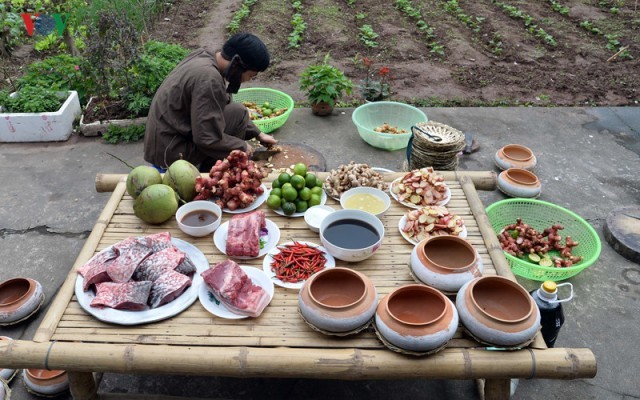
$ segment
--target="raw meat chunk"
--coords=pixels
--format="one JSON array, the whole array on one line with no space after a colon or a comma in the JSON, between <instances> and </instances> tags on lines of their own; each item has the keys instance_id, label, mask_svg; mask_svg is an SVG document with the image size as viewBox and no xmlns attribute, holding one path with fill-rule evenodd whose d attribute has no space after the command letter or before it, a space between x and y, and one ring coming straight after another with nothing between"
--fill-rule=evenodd
<instances>
[{"instance_id":1,"label":"raw meat chunk","mask_svg":"<svg viewBox=\"0 0 640 400\"><path fill-rule=\"evenodd\" d=\"M78 273L84 277L89 270L97 265L104 264L108 261L115 258L119 255L114 248L110 247L95 255L80 268L78 269Z\"/></svg>"},{"instance_id":2,"label":"raw meat chunk","mask_svg":"<svg viewBox=\"0 0 640 400\"><path fill-rule=\"evenodd\" d=\"M92 307L108 307L116 309L135 311L143 310L147 308L147 302L153 282L144 281L142 282L129 282L123 283L105 282L96 284L97 295L90 303Z\"/></svg>"},{"instance_id":3,"label":"raw meat chunk","mask_svg":"<svg viewBox=\"0 0 640 400\"><path fill-rule=\"evenodd\" d=\"M172 301L179 296L190 286L192 282L191 278L172 269L166 269L153 283L153 284L149 298L149 303L152 309L153 308L159 307Z\"/></svg>"},{"instance_id":4,"label":"raw meat chunk","mask_svg":"<svg viewBox=\"0 0 640 400\"><path fill-rule=\"evenodd\" d=\"M107 273L113 282L126 282L130 280L135 270L142 261L150 255L152 254L152 249L138 243L128 243L125 245L118 244L114 245L120 253L120 255L110 263L107 269Z\"/></svg>"},{"instance_id":5,"label":"raw meat chunk","mask_svg":"<svg viewBox=\"0 0 640 400\"><path fill-rule=\"evenodd\" d=\"M137 237L136 240L139 243L148 247L154 251L152 252L157 252L169 247L173 247L173 244L171 242L171 236L169 232L160 232L162 233L153 234L145 236Z\"/></svg>"},{"instance_id":6,"label":"raw meat chunk","mask_svg":"<svg viewBox=\"0 0 640 400\"><path fill-rule=\"evenodd\" d=\"M265 212L257 209L256 211L244 214L237 214L232 217L229 223L228 233L226 243L226 254L229 256L242 256L255 257L259 255L260 247L260 230L266 226Z\"/></svg>"},{"instance_id":7,"label":"raw meat chunk","mask_svg":"<svg viewBox=\"0 0 640 400\"><path fill-rule=\"evenodd\" d=\"M175 269L182 263L186 255L176 247L169 247L152 254L143 260L138 266L132 276L133 280L138 281L154 281L163 273L166 268Z\"/></svg>"}]
</instances>

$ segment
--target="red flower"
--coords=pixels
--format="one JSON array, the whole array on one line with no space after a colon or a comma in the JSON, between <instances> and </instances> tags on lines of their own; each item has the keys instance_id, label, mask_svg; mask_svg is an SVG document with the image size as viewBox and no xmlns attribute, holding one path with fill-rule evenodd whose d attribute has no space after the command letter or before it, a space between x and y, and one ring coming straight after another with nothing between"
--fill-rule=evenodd
<instances>
[{"instance_id":1,"label":"red flower","mask_svg":"<svg viewBox=\"0 0 640 400\"><path fill-rule=\"evenodd\" d=\"M363 64L368 68L372 66L373 62L374 61L366 57L363 57L362 60Z\"/></svg>"},{"instance_id":2,"label":"red flower","mask_svg":"<svg viewBox=\"0 0 640 400\"><path fill-rule=\"evenodd\" d=\"M381 77L383 77L389 74L390 73L390 69L387 67L381 67L378 72Z\"/></svg>"}]
</instances>

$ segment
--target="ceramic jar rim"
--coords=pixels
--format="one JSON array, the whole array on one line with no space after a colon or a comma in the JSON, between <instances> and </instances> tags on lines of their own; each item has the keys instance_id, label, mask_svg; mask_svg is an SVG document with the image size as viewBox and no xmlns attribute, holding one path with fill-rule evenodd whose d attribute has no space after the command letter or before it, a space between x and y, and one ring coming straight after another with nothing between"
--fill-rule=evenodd
<instances>
[{"instance_id":1,"label":"ceramic jar rim","mask_svg":"<svg viewBox=\"0 0 640 400\"><path fill-rule=\"evenodd\" d=\"M457 272L464 272L473 268L478 263L478 254L470 243L464 239L456 236L445 235L441 236L434 236L424 239L418 243L418 255L422 262L426 260L428 261L438 268L448 271ZM460 267L450 267L442 265L436 262L428 256L425 250L426 245L431 241L441 241L446 240L458 242L468 249L473 255L473 260L467 265Z\"/></svg>"},{"instance_id":2,"label":"ceramic jar rim","mask_svg":"<svg viewBox=\"0 0 640 400\"><path fill-rule=\"evenodd\" d=\"M510 168L504 172L510 179L519 184L530 186L535 185L540 181L535 174L525 169L519 168ZM531 181L525 181L514 176L514 171L520 174L525 175L531 179Z\"/></svg>"},{"instance_id":3,"label":"ceramic jar rim","mask_svg":"<svg viewBox=\"0 0 640 400\"><path fill-rule=\"evenodd\" d=\"M494 320L510 324L516 324L526 320L532 315L533 311L532 303L533 301L528 293L518 284L506 278L498 276L488 276L475 279L469 284L469 296L476 309L482 314ZM508 319L500 318L488 312L477 303L475 296L473 296L474 289L477 283L481 282L485 282L488 280L498 280L509 285L522 295L527 301L530 307L528 312L520 318L514 319Z\"/></svg>"},{"instance_id":4,"label":"ceramic jar rim","mask_svg":"<svg viewBox=\"0 0 640 400\"><path fill-rule=\"evenodd\" d=\"M27 278L12 278L0 284L0 288L10 286L14 282L27 282L27 290L23 293L17 298L6 303L0 302L0 306L6 306L17 303L23 300L27 296L28 296L33 284L31 280Z\"/></svg>"},{"instance_id":5,"label":"ceramic jar rim","mask_svg":"<svg viewBox=\"0 0 640 400\"><path fill-rule=\"evenodd\" d=\"M391 318L400 323L413 326L423 326L431 324L443 318L447 311L447 304L445 296L438 290L424 285L416 284L410 284L398 288L391 292L388 296L386 303L384 304L385 310ZM406 321L397 317L390 309L389 305L395 296L407 290L418 290L435 295L443 304L442 311L439 315L428 321L418 323Z\"/></svg>"},{"instance_id":6,"label":"ceramic jar rim","mask_svg":"<svg viewBox=\"0 0 640 400\"><path fill-rule=\"evenodd\" d=\"M326 308L338 310L348 308L363 301L367 294L367 285L365 281L359 273L348 268L335 267L337 268L326 269L320 273L313 275L309 282L308 289L308 293L312 300ZM357 299L350 303L337 306L335 305L329 305L318 299L314 296L312 288L313 285L317 279L334 273L346 273L351 275L357 279L362 285L362 294Z\"/></svg>"},{"instance_id":7,"label":"ceramic jar rim","mask_svg":"<svg viewBox=\"0 0 640 400\"><path fill-rule=\"evenodd\" d=\"M32 368L34 369L26 369L26 372L28 376L34 379L41 380L49 380L63 375L67 372L64 370L51 370ZM46 373L44 376L35 374L34 371L45 371Z\"/></svg>"},{"instance_id":8,"label":"ceramic jar rim","mask_svg":"<svg viewBox=\"0 0 640 400\"><path fill-rule=\"evenodd\" d=\"M533 153L528 147L518 144L508 144L502 148L502 152L506 158L508 158L512 160L519 161L523 162L531 160L533 157ZM529 155L523 158L515 156L509 153L510 149L515 149L524 151Z\"/></svg>"}]
</instances>

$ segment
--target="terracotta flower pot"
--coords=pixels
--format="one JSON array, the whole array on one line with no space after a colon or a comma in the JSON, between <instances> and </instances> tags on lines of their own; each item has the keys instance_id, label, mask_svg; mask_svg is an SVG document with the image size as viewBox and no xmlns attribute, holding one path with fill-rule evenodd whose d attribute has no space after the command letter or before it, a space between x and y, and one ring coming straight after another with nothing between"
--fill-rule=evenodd
<instances>
[{"instance_id":1,"label":"terracotta flower pot","mask_svg":"<svg viewBox=\"0 0 640 400\"><path fill-rule=\"evenodd\" d=\"M379 334L385 338L391 344L401 349L419 352L428 352L443 347L455 334L458 324L458 314L452 302L443 294L437 290L427 286L415 284L399 287L383 298L378 305L375 318L376 328Z\"/></svg>"},{"instance_id":2,"label":"terracotta flower pot","mask_svg":"<svg viewBox=\"0 0 640 400\"><path fill-rule=\"evenodd\" d=\"M322 102L318 102L320 103L315 103L311 104L312 113L318 116L327 116L331 114L333 110L334 107L329 104L330 103Z\"/></svg>"},{"instance_id":3,"label":"terracotta flower pot","mask_svg":"<svg viewBox=\"0 0 640 400\"><path fill-rule=\"evenodd\" d=\"M40 283L30 278L14 278L0 283L0 325L9 325L17 323L27 318L37 311L44 301L44 294Z\"/></svg>"},{"instance_id":4,"label":"terracotta flower pot","mask_svg":"<svg viewBox=\"0 0 640 400\"><path fill-rule=\"evenodd\" d=\"M535 198L539 196L541 192L541 183L535 174L527 170L519 168L511 168L499 174L497 185L500 190L507 195L514 197L531 198Z\"/></svg>"},{"instance_id":5,"label":"terracotta flower pot","mask_svg":"<svg viewBox=\"0 0 640 400\"><path fill-rule=\"evenodd\" d=\"M299 311L307 322L322 331L329 333L355 333L361 328L367 326L372 319L376 309L377 293L372 281L362 273L346 268L337 267L324 270L313 275L310 279L306 281L299 293Z\"/></svg>"},{"instance_id":6,"label":"terracotta flower pot","mask_svg":"<svg viewBox=\"0 0 640 400\"><path fill-rule=\"evenodd\" d=\"M471 334L479 340L489 344L503 346L516 346L530 341L536 334L540 326L540 313L537 306L527 291L519 284L506 278L498 276L485 276L471 281L462 286L456 297L456 305L462 323Z\"/></svg>"},{"instance_id":7,"label":"terracotta flower pot","mask_svg":"<svg viewBox=\"0 0 640 400\"><path fill-rule=\"evenodd\" d=\"M24 369L22 376L25 384L28 390L33 393L45 396L53 396L63 392L69 388L69 384L67 372L62 370L30 369Z\"/></svg>"},{"instance_id":8,"label":"terracotta flower pot","mask_svg":"<svg viewBox=\"0 0 640 400\"><path fill-rule=\"evenodd\" d=\"M15 376L17 372L17 370L15 369L3 368L0 367L0 381L3 381L9 383ZM4 340L6 341L13 340L12 338L5 336L0 336L0 341ZM0 399L2 399L1 395Z\"/></svg>"},{"instance_id":9,"label":"terracotta flower pot","mask_svg":"<svg viewBox=\"0 0 640 400\"><path fill-rule=\"evenodd\" d=\"M496 152L494 159L495 163L500 169L505 170L512 168L519 168L531 170L536 166L537 160L534 154L528 147L517 144L510 144L503 147Z\"/></svg>"},{"instance_id":10,"label":"terracotta flower pot","mask_svg":"<svg viewBox=\"0 0 640 400\"><path fill-rule=\"evenodd\" d=\"M457 292L463 284L475 278L482 276L483 265L477 252L469 242L462 238L454 236L433 236L422 240L415 246L411 253L409 266L415 277L423 283L446 292Z\"/></svg>"}]
</instances>

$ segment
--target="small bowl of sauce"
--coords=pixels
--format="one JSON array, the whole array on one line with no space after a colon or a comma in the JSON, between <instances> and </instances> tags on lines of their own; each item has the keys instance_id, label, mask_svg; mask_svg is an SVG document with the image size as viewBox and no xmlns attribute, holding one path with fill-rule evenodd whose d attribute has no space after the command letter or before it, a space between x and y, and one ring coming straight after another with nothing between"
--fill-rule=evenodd
<instances>
[{"instance_id":1,"label":"small bowl of sauce","mask_svg":"<svg viewBox=\"0 0 640 400\"><path fill-rule=\"evenodd\" d=\"M190 202L180 207L176 213L176 218L179 228L185 233L191 236L200 237L213 233L220 225L221 221L222 211L218 205L210 201L199 201Z\"/></svg>"},{"instance_id":2,"label":"small bowl of sauce","mask_svg":"<svg viewBox=\"0 0 640 400\"><path fill-rule=\"evenodd\" d=\"M320 237L322 245L326 248L328 252L336 258L349 262L357 262L371 257L381 245L384 234L384 226L380 219L370 213L360 210L337 210L324 218L320 227Z\"/></svg>"},{"instance_id":3,"label":"small bowl of sauce","mask_svg":"<svg viewBox=\"0 0 640 400\"><path fill-rule=\"evenodd\" d=\"M391 204L390 197L383 191L379 189L371 187L358 187L345 191L340 198L340 203L343 209L361 210L380 217L388 210Z\"/></svg>"}]
</instances>

